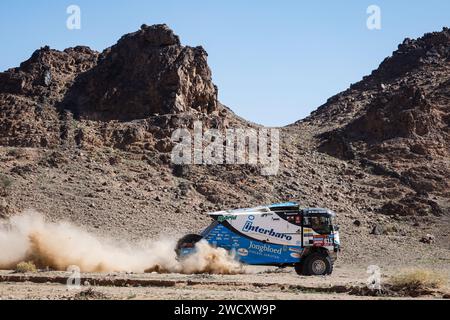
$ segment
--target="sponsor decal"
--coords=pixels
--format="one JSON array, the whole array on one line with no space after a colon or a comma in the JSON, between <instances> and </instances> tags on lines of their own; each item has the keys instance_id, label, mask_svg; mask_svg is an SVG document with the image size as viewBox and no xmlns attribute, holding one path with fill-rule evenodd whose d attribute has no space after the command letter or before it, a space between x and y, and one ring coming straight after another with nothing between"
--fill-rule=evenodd
<instances>
[{"instance_id":1,"label":"sponsor decal","mask_svg":"<svg viewBox=\"0 0 450 320\"><path fill-rule=\"evenodd\" d=\"M249 249L253 249L258 251L260 253L272 253L281 254L282 252L282 248L276 248L271 246L267 244L258 244L251 241L249 247Z\"/></svg>"},{"instance_id":2,"label":"sponsor decal","mask_svg":"<svg viewBox=\"0 0 450 320\"><path fill-rule=\"evenodd\" d=\"M247 220L242 229L242 231L247 232L251 232L258 233L272 237L281 239L285 239L289 241L292 240L292 236L289 235L284 233L276 232L273 228L269 229L262 228L259 226L253 225L253 221L251 220L249 215L249 220Z\"/></svg>"},{"instance_id":3,"label":"sponsor decal","mask_svg":"<svg viewBox=\"0 0 450 320\"><path fill-rule=\"evenodd\" d=\"M294 252L290 254L291 257L296 258L300 258L300 253Z\"/></svg>"},{"instance_id":4,"label":"sponsor decal","mask_svg":"<svg viewBox=\"0 0 450 320\"><path fill-rule=\"evenodd\" d=\"M302 249L301 248L289 247L289 251L298 252L302 252Z\"/></svg>"},{"instance_id":5,"label":"sponsor decal","mask_svg":"<svg viewBox=\"0 0 450 320\"><path fill-rule=\"evenodd\" d=\"M230 220L236 220L237 216L233 215L226 215L222 216L218 216L217 220L219 221L217 222L222 222Z\"/></svg>"},{"instance_id":6,"label":"sponsor decal","mask_svg":"<svg viewBox=\"0 0 450 320\"><path fill-rule=\"evenodd\" d=\"M330 238L327 236L319 235L321 236L314 236L314 246L331 246L333 241L332 238L330 242Z\"/></svg>"},{"instance_id":7,"label":"sponsor decal","mask_svg":"<svg viewBox=\"0 0 450 320\"><path fill-rule=\"evenodd\" d=\"M248 254L248 250L244 248L239 248L237 251L238 255L243 256L247 256Z\"/></svg>"}]
</instances>

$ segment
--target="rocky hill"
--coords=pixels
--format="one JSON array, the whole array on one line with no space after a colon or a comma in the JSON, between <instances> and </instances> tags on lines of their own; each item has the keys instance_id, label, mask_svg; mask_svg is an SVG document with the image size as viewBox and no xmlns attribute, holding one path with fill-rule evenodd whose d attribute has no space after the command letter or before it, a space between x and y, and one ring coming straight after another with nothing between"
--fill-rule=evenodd
<instances>
[{"instance_id":1,"label":"rocky hill","mask_svg":"<svg viewBox=\"0 0 450 320\"><path fill-rule=\"evenodd\" d=\"M165 25L143 26L139 31L123 36L117 44L99 54L86 47L69 48L62 52L45 47L38 50L19 67L0 73L0 144L19 147L50 147L90 145L96 147L104 145L129 149L134 142L140 142L151 148L158 144L151 141L155 136L162 138L170 137L169 126L178 127L196 119L201 119L211 126L220 127L230 118L237 118L217 101L217 87L213 84L205 50L200 47L182 47L178 37ZM141 120L141 124L135 125L119 123ZM167 149L163 142L159 142L160 149Z\"/></svg>"},{"instance_id":2,"label":"rocky hill","mask_svg":"<svg viewBox=\"0 0 450 320\"><path fill-rule=\"evenodd\" d=\"M398 180L399 184L410 190L400 198L388 202L379 208L379 213L406 216L449 215L450 178L450 30L445 28L442 32L430 33L417 40L406 39L393 54L382 63L378 69L348 90L332 98L305 121L315 123L327 123L326 128L333 124L334 128L320 134L321 143L319 150L344 160L358 161L362 167L367 167L375 174Z\"/></svg>"},{"instance_id":3,"label":"rocky hill","mask_svg":"<svg viewBox=\"0 0 450 320\"><path fill-rule=\"evenodd\" d=\"M205 128L257 127L237 116L217 100L217 89L212 80L205 49L182 46L177 36L166 25L143 26L139 31L123 36L117 44L99 54L85 47L70 48L62 52L45 47L35 52L29 60L0 74L0 159L1 181L0 216L11 216L29 207L44 213L50 220L65 219L74 221L98 233L135 239L194 231L207 225L209 220L203 213L219 209L251 206L287 200L300 202L304 206L329 207L337 212L342 225L343 261L358 263L387 261L404 263L414 261L448 263L450 256L449 130L450 114L450 30L435 32L416 40L408 39L370 75L334 97L305 119L281 129L280 168L276 176L262 176L257 165L173 165L169 159L173 144L170 138L173 131L181 127L192 129L194 121L201 120ZM434 244L428 243L427 234L434 234Z\"/></svg>"}]
</instances>

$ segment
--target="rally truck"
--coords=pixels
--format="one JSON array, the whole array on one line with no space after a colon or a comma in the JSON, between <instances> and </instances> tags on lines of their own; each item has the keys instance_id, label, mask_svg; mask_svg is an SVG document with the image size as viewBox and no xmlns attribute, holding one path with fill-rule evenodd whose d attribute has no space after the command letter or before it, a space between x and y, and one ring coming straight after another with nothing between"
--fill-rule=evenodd
<instances>
[{"instance_id":1,"label":"rally truck","mask_svg":"<svg viewBox=\"0 0 450 320\"><path fill-rule=\"evenodd\" d=\"M231 252L241 263L252 265L276 266L283 267L293 266L298 275L327 275L332 273L334 263L340 250L339 228L336 222L336 214L331 210L319 208L302 208L296 203L290 202L252 208L214 212L209 214L213 221L201 234L189 234L179 240L176 247L176 251L180 259L194 252L196 243L204 239L213 246L223 248Z\"/></svg>"}]
</instances>

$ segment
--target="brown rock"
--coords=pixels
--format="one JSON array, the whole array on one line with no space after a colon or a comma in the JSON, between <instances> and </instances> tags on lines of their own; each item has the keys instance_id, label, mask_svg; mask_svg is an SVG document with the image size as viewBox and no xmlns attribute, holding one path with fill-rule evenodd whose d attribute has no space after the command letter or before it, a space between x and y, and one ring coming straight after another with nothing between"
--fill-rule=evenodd
<instances>
[{"instance_id":1,"label":"brown rock","mask_svg":"<svg viewBox=\"0 0 450 320\"><path fill-rule=\"evenodd\" d=\"M216 111L218 107L217 100L217 89L211 81L211 72L207 64L207 53L200 47L195 48L182 46L178 37L165 25L155 25L153 26L143 26L139 31L123 36L116 45L107 49L101 54L98 64L88 73L84 74L70 91L66 99L65 103L79 118L97 120L129 120L145 118L156 115L185 112L190 110L209 113Z\"/></svg>"}]
</instances>

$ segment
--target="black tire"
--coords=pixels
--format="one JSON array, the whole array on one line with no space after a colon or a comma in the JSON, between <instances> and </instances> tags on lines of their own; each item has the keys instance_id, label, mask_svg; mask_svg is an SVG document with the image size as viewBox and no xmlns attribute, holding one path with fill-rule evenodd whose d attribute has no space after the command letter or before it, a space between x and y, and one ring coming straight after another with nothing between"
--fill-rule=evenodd
<instances>
[{"instance_id":1,"label":"black tire","mask_svg":"<svg viewBox=\"0 0 450 320\"><path fill-rule=\"evenodd\" d=\"M333 264L331 260L330 256L325 254L316 252L306 257L303 266L303 274L311 276L328 275L332 273L333 269Z\"/></svg>"},{"instance_id":2,"label":"black tire","mask_svg":"<svg viewBox=\"0 0 450 320\"><path fill-rule=\"evenodd\" d=\"M182 248L189 247L194 247L196 243L203 239L203 237L199 235L195 234L188 234L178 240L175 250L177 256L180 256L181 250Z\"/></svg>"},{"instance_id":3,"label":"black tire","mask_svg":"<svg viewBox=\"0 0 450 320\"><path fill-rule=\"evenodd\" d=\"M299 262L294 265L295 272L299 275L301 276L304 275L303 264L303 262Z\"/></svg>"}]
</instances>

